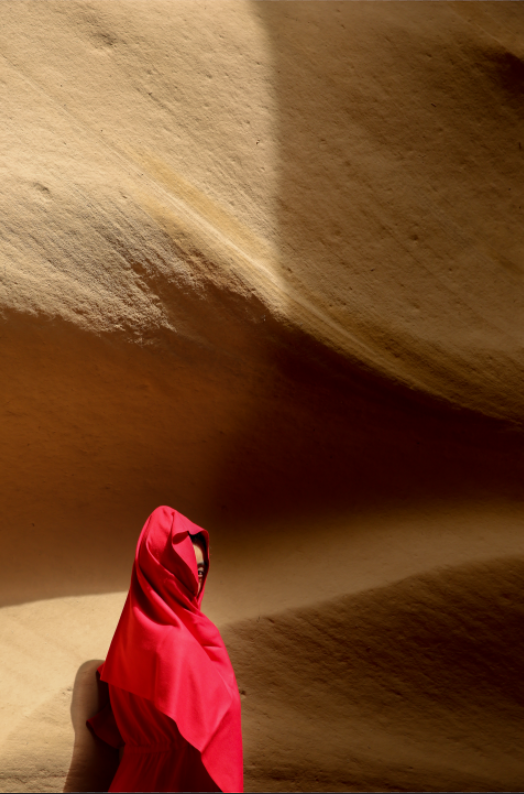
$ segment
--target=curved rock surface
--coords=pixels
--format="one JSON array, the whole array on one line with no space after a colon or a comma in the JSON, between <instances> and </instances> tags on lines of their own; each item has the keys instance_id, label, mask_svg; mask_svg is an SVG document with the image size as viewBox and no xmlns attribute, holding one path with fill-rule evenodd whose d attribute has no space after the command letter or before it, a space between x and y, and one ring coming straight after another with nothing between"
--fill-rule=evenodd
<instances>
[{"instance_id":1,"label":"curved rock surface","mask_svg":"<svg viewBox=\"0 0 524 794\"><path fill-rule=\"evenodd\" d=\"M518 790L522 769L520 748L523 736L521 714L523 696L520 631L524 606L522 595L523 560L503 559L486 564L459 566L450 571L410 577L399 583L356 596L347 596L310 608L239 625L227 633L244 701L247 770L255 790L310 790L312 781L319 790L413 790L436 791L499 790L502 779L510 790Z\"/></svg>"},{"instance_id":2,"label":"curved rock surface","mask_svg":"<svg viewBox=\"0 0 524 794\"><path fill-rule=\"evenodd\" d=\"M103 657L121 607L136 538L146 515L160 503L172 504L212 532L214 568L207 597L207 610L225 631L244 694L247 787L297 790L372 789L519 790L523 769L518 757L520 582L523 550L522 343L524 244L522 205L524 53L520 34L524 11L519 3L170 2L162 0L24 3L8 0L2 5L0 92L8 121L2 132L0 287L3 422L1 604L2 677L10 691L1 711L3 790L56 790L68 764L72 731L66 713L76 668L88 658Z\"/></svg>"}]
</instances>

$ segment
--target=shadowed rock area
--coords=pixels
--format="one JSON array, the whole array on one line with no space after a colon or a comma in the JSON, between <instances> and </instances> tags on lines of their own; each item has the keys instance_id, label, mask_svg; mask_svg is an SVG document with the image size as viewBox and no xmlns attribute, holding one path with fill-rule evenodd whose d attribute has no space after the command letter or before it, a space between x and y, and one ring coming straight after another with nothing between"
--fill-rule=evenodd
<instances>
[{"instance_id":1,"label":"shadowed rock area","mask_svg":"<svg viewBox=\"0 0 524 794\"><path fill-rule=\"evenodd\" d=\"M204 608L224 632L244 695L247 790L519 790L524 770L518 756L521 666L518 633L524 540L522 417L524 232L522 227L524 135L523 7L513 2L213 2L146 0L6 2L0 31L1 95L7 121L2 132L0 280L3 433L0 643L6 694L0 715L2 791L56 790L65 775L73 743L68 703L76 671L85 660L104 657L123 602L137 536L148 513L160 504L173 505L212 533L212 571Z\"/></svg>"},{"instance_id":2,"label":"shadowed rock area","mask_svg":"<svg viewBox=\"0 0 524 794\"><path fill-rule=\"evenodd\" d=\"M522 773L522 643L520 637L524 604L522 593L523 561L510 558L407 578L400 583L361 594L325 602L315 608L301 609L240 624L226 631L242 694L246 728L246 767L254 790L310 790L313 780L318 790L422 790L426 791L518 789Z\"/></svg>"}]
</instances>

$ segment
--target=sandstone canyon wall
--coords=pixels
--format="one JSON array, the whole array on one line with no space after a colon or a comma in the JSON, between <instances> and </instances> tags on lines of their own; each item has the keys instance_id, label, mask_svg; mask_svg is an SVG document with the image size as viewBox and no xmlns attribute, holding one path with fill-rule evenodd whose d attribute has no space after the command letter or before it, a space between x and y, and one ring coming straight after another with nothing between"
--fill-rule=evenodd
<instances>
[{"instance_id":1,"label":"sandstone canyon wall","mask_svg":"<svg viewBox=\"0 0 524 794\"><path fill-rule=\"evenodd\" d=\"M122 605L136 539L147 514L160 503L174 506L211 531L213 566L204 607L227 641L242 691L247 790L520 790L522 786L522 643L524 539L522 478L524 203L524 7L519 2L194 2L183 0L45 1L6 0L1 6L2 138L0 301L2 379L2 528L0 636L3 698L0 713L1 791L57 790L63 783L71 752L70 696L76 670L84 660L104 656Z\"/></svg>"}]
</instances>

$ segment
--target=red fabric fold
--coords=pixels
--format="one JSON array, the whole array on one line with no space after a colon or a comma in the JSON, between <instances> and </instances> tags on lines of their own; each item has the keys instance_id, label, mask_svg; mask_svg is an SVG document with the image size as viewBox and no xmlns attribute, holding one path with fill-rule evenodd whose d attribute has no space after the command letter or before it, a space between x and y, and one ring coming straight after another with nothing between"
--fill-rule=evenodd
<instances>
[{"instance_id":1,"label":"red fabric fold","mask_svg":"<svg viewBox=\"0 0 524 794\"><path fill-rule=\"evenodd\" d=\"M102 680L115 687L152 702L156 709L174 721L182 737L199 752L205 768L220 790L230 792L243 791L242 747L239 694L233 669L219 631L200 610L205 584L198 595L198 573L191 535L202 533L206 541L205 560L209 566L208 533L174 510L164 506L156 509L147 520L138 541L129 593L105 662L100 670Z\"/></svg>"}]
</instances>

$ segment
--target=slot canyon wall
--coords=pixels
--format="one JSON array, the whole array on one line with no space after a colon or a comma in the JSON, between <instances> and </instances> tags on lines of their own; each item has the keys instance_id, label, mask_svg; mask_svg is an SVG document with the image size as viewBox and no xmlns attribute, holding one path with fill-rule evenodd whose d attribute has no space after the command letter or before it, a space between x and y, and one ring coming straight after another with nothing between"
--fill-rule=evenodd
<instances>
[{"instance_id":1,"label":"slot canyon wall","mask_svg":"<svg viewBox=\"0 0 524 794\"><path fill-rule=\"evenodd\" d=\"M75 671L85 660L104 657L124 600L136 539L147 516L159 503L174 506L211 532L212 566L204 609L220 627L234 663L242 696L247 790L522 790L524 565L523 440L524 179L524 6L517 2L193 2L189 0L7 0L1 4L2 153L0 259L2 459L0 790L53 792L62 786L74 741L69 711Z\"/></svg>"}]
</instances>

